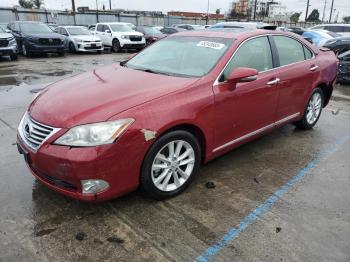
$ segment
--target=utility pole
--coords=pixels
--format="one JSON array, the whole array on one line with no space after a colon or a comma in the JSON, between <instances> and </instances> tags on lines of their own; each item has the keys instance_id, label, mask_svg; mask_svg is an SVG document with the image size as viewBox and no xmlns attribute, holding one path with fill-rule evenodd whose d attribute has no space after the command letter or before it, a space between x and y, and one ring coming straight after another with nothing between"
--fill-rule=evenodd
<instances>
[{"instance_id":1,"label":"utility pole","mask_svg":"<svg viewBox=\"0 0 350 262\"><path fill-rule=\"evenodd\" d=\"M305 23L306 23L308 15L309 7L310 6L309 1L311 0L307 0L307 5L305 17Z\"/></svg>"},{"instance_id":2,"label":"utility pole","mask_svg":"<svg viewBox=\"0 0 350 262\"><path fill-rule=\"evenodd\" d=\"M111 9L112 11L112 5L111 0L109 0L110 11Z\"/></svg>"},{"instance_id":3,"label":"utility pole","mask_svg":"<svg viewBox=\"0 0 350 262\"><path fill-rule=\"evenodd\" d=\"M332 16L334 3L334 0L332 0L331 8L330 12L329 23L331 23Z\"/></svg>"},{"instance_id":4,"label":"utility pole","mask_svg":"<svg viewBox=\"0 0 350 262\"><path fill-rule=\"evenodd\" d=\"M75 10L76 12L75 4L75 0L71 0L72 4L73 17L74 21L74 25L76 25Z\"/></svg>"},{"instance_id":5,"label":"utility pole","mask_svg":"<svg viewBox=\"0 0 350 262\"><path fill-rule=\"evenodd\" d=\"M97 23L99 23L99 19L98 8L98 0L96 0L96 15Z\"/></svg>"},{"instance_id":6,"label":"utility pole","mask_svg":"<svg viewBox=\"0 0 350 262\"><path fill-rule=\"evenodd\" d=\"M325 0L324 5L323 13L322 18L322 22L324 22L325 16L326 7L327 3L327 0Z\"/></svg>"},{"instance_id":7,"label":"utility pole","mask_svg":"<svg viewBox=\"0 0 350 262\"><path fill-rule=\"evenodd\" d=\"M253 21L257 20L256 19L256 14L257 4L257 0L255 0L254 7Z\"/></svg>"},{"instance_id":8,"label":"utility pole","mask_svg":"<svg viewBox=\"0 0 350 262\"><path fill-rule=\"evenodd\" d=\"M209 18L209 14L210 0L208 0L207 5L207 14L206 25L208 25Z\"/></svg>"}]
</instances>

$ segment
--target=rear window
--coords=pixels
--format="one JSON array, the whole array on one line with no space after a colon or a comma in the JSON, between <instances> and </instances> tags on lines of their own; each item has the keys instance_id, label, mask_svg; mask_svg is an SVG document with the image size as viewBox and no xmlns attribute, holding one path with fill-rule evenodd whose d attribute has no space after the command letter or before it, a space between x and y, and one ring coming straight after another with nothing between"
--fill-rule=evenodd
<instances>
[{"instance_id":1,"label":"rear window","mask_svg":"<svg viewBox=\"0 0 350 262\"><path fill-rule=\"evenodd\" d=\"M273 36L274 39L276 44L276 47L278 51L280 62L280 66L282 66L302 61L305 59L304 50L304 46L299 42L289 37L281 36Z\"/></svg>"}]
</instances>

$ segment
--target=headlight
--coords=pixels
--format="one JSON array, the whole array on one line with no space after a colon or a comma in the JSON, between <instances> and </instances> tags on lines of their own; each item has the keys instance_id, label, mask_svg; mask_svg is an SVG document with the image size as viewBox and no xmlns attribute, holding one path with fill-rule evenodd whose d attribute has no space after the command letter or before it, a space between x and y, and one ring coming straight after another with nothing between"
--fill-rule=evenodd
<instances>
[{"instance_id":1,"label":"headlight","mask_svg":"<svg viewBox=\"0 0 350 262\"><path fill-rule=\"evenodd\" d=\"M81 43L82 41L82 39L77 38L73 38L74 41L78 43Z\"/></svg>"},{"instance_id":2,"label":"headlight","mask_svg":"<svg viewBox=\"0 0 350 262\"><path fill-rule=\"evenodd\" d=\"M129 36L127 35L122 35L121 38L124 39L129 39Z\"/></svg>"},{"instance_id":3,"label":"headlight","mask_svg":"<svg viewBox=\"0 0 350 262\"><path fill-rule=\"evenodd\" d=\"M134 119L120 119L122 120L104 122L77 126L70 129L70 130L55 141L55 144L61 145L81 147L88 147L101 145L113 143L117 139L134 121Z\"/></svg>"},{"instance_id":4,"label":"headlight","mask_svg":"<svg viewBox=\"0 0 350 262\"><path fill-rule=\"evenodd\" d=\"M9 41L9 46L17 45L16 44L16 40L13 38L11 38L7 40Z\"/></svg>"}]
</instances>

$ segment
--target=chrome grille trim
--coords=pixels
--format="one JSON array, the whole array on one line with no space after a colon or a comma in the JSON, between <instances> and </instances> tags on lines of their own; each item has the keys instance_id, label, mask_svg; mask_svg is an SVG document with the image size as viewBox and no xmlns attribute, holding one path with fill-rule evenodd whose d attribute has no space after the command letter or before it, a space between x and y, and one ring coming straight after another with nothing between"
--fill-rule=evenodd
<instances>
[{"instance_id":1,"label":"chrome grille trim","mask_svg":"<svg viewBox=\"0 0 350 262\"><path fill-rule=\"evenodd\" d=\"M18 132L19 136L24 143L33 151L36 152L45 141L60 130L60 128L55 128L44 124L37 121L33 119L29 116L28 112L26 112L23 117L18 127Z\"/></svg>"}]
</instances>

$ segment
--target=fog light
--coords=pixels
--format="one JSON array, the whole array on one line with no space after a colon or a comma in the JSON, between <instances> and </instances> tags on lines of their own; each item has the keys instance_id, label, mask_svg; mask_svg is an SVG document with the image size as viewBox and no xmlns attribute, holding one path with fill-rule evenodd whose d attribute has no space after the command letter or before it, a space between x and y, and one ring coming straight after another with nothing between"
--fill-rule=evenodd
<instances>
[{"instance_id":1,"label":"fog light","mask_svg":"<svg viewBox=\"0 0 350 262\"><path fill-rule=\"evenodd\" d=\"M104 191L109 188L109 183L103 180L83 180L81 181L82 187L82 193L85 194L96 194L101 192Z\"/></svg>"}]
</instances>

